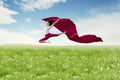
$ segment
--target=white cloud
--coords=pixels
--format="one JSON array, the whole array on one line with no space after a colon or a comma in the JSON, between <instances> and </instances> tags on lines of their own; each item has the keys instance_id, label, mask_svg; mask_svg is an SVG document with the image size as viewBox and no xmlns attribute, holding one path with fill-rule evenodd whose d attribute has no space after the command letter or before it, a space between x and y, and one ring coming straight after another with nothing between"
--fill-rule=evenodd
<instances>
[{"instance_id":1,"label":"white cloud","mask_svg":"<svg viewBox=\"0 0 120 80\"><path fill-rule=\"evenodd\" d=\"M76 22L78 30L80 35L91 33L95 34L102 37L104 41L105 44L120 44L120 30L119 32L120 28L120 12L115 12L111 13L107 14L109 13L104 14L106 13L101 14L100 12L100 14L98 13L92 17L88 18L89 19L80 20Z\"/></svg>"},{"instance_id":2,"label":"white cloud","mask_svg":"<svg viewBox=\"0 0 120 80\"><path fill-rule=\"evenodd\" d=\"M4 6L4 2L2 1L0 1L0 24L8 24L16 22L18 22L14 19L13 19L12 15L18 14L18 12L11 10L5 7Z\"/></svg>"},{"instance_id":3,"label":"white cloud","mask_svg":"<svg viewBox=\"0 0 120 80\"><path fill-rule=\"evenodd\" d=\"M0 29L0 44L5 44L14 43L18 43L22 44L20 43L25 44L36 44L37 42L32 36L26 33L16 32L12 32L6 29Z\"/></svg>"},{"instance_id":4,"label":"white cloud","mask_svg":"<svg viewBox=\"0 0 120 80\"><path fill-rule=\"evenodd\" d=\"M29 29L31 30L27 31L27 33L31 34L40 35L38 34L43 34L45 32L43 30L35 29Z\"/></svg>"},{"instance_id":5,"label":"white cloud","mask_svg":"<svg viewBox=\"0 0 120 80\"><path fill-rule=\"evenodd\" d=\"M0 2L0 6L4 6L2 5L4 4L2 0Z\"/></svg>"},{"instance_id":6,"label":"white cloud","mask_svg":"<svg viewBox=\"0 0 120 80\"><path fill-rule=\"evenodd\" d=\"M42 9L47 9L51 7L56 3L63 2L63 3L67 1L65 0L21 0L21 2L17 2L17 0L14 0L14 1L17 5L21 6L22 9L26 11L34 11L35 9L44 10Z\"/></svg>"},{"instance_id":7,"label":"white cloud","mask_svg":"<svg viewBox=\"0 0 120 80\"><path fill-rule=\"evenodd\" d=\"M32 22L31 18L25 18L25 21L29 23Z\"/></svg>"}]
</instances>

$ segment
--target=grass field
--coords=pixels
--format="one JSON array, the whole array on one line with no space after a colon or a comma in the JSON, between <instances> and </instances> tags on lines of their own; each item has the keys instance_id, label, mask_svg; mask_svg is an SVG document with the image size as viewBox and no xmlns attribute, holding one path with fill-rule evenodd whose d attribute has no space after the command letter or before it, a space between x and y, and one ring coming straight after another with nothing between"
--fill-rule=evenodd
<instances>
[{"instance_id":1,"label":"grass field","mask_svg":"<svg viewBox=\"0 0 120 80\"><path fill-rule=\"evenodd\" d=\"M120 46L43 46L23 45L18 45L20 46L14 45L2 45L4 46L0 46L0 80L120 80Z\"/></svg>"}]
</instances>

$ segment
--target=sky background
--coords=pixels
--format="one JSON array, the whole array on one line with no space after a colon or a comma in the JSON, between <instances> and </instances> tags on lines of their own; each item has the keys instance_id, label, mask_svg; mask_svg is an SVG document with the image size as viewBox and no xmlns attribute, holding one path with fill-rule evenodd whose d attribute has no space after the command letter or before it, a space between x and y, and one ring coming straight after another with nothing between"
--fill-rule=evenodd
<instances>
[{"instance_id":1,"label":"sky background","mask_svg":"<svg viewBox=\"0 0 120 80\"><path fill-rule=\"evenodd\" d=\"M80 36L86 34L95 34L98 36L102 37L104 42L102 43L93 43L91 44L100 45L104 45L108 44L111 45L116 44L120 44L120 0L0 0L0 44L35 44L44 45L39 43L38 44L38 40L44 36L44 22L40 20L43 18L54 16L56 16L62 18L69 18L76 24L77 30ZM79 43L78 43L68 40L66 36L65 35L61 35L61 36L49 39L50 42L54 45L84 45ZM54 28L50 31L53 33L58 33L61 31L58 31L58 30Z\"/></svg>"}]
</instances>

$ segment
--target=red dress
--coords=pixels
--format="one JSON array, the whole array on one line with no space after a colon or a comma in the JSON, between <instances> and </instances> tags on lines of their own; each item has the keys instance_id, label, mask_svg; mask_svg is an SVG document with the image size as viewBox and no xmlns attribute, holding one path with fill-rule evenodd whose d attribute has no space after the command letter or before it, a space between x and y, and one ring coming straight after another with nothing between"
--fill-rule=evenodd
<instances>
[{"instance_id":1,"label":"red dress","mask_svg":"<svg viewBox=\"0 0 120 80\"><path fill-rule=\"evenodd\" d=\"M54 26L59 30L62 32L67 32L65 33L68 38L73 41L81 43L87 43L98 42L102 42L102 38L101 37L97 37L97 36L93 34L89 34L81 36L78 36L77 29L76 31L76 26L70 19L66 18L51 17L47 17L49 18L43 18L42 20L46 21L53 20L53 25L54 23L53 27ZM57 34L45 34L49 36L49 38L47 37L46 37L43 39L43 37L40 41L39 39L39 42L42 40L46 40L50 38L51 37L54 37L59 35Z\"/></svg>"}]
</instances>

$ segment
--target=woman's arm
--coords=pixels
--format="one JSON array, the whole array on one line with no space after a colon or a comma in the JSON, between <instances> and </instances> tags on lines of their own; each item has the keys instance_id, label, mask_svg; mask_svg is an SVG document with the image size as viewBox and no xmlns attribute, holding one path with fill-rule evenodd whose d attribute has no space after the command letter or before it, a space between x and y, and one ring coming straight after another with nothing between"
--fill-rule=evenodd
<instances>
[{"instance_id":1,"label":"woman's arm","mask_svg":"<svg viewBox=\"0 0 120 80\"><path fill-rule=\"evenodd\" d=\"M46 28L46 32L44 33L49 34L50 33L50 29L54 26L49 26ZM57 35L58 35L58 36L66 33L66 31L63 32L58 34L54 34Z\"/></svg>"},{"instance_id":2,"label":"woman's arm","mask_svg":"<svg viewBox=\"0 0 120 80\"><path fill-rule=\"evenodd\" d=\"M50 32L50 28L51 30L52 26L48 26L46 29L45 34L51 33Z\"/></svg>"}]
</instances>

